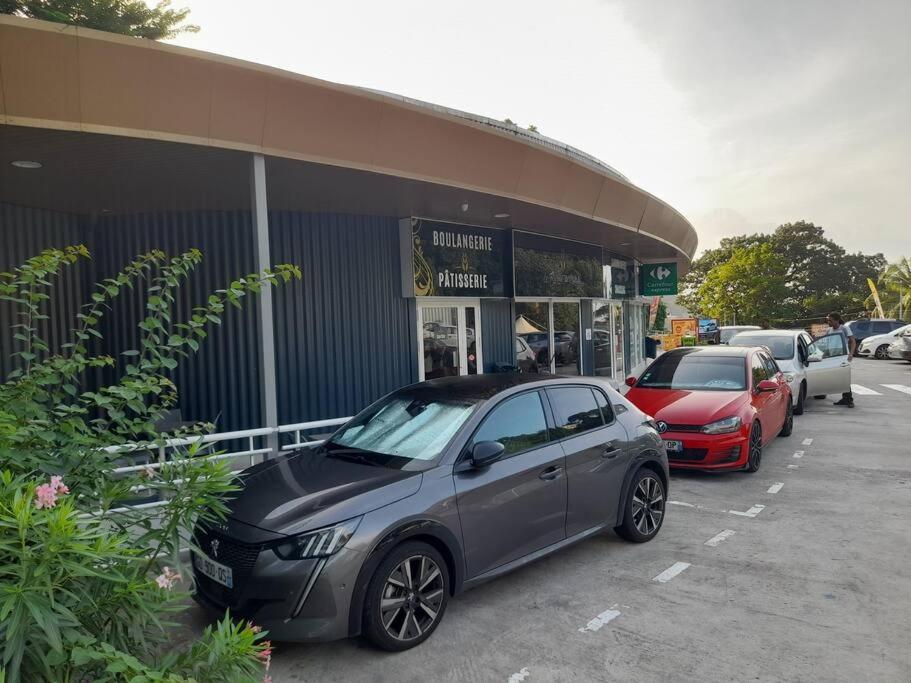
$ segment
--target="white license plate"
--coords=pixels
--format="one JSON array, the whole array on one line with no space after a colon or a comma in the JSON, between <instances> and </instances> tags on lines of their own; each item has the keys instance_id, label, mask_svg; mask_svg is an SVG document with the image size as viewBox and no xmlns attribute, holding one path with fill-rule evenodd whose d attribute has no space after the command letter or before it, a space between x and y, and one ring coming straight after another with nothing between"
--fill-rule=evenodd
<instances>
[{"instance_id":1,"label":"white license plate","mask_svg":"<svg viewBox=\"0 0 911 683\"><path fill-rule=\"evenodd\" d=\"M683 442L676 440L671 440L665 439L664 441L665 447L668 452L683 452Z\"/></svg>"},{"instance_id":2,"label":"white license plate","mask_svg":"<svg viewBox=\"0 0 911 683\"><path fill-rule=\"evenodd\" d=\"M229 588L233 588L233 574L232 569L214 561L206 556L193 552L192 555L194 565L198 571L214 581Z\"/></svg>"}]
</instances>

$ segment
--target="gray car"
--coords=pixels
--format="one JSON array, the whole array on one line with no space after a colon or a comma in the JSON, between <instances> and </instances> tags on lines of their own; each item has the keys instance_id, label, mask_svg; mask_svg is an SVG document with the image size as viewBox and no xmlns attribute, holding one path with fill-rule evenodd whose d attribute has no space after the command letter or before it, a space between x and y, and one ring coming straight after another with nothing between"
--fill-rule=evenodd
<instances>
[{"instance_id":1,"label":"gray car","mask_svg":"<svg viewBox=\"0 0 911 683\"><path fill-rule=\"evenodd\" d=\"M646 542L657 534L664 519L669 464L653 421L605 383L593 378L537 378L515 372L431 380L395 391L356 415L316 451L301 451L264 462L245 471L243 491L230 504L230 516L221 526L196 529L193 557L197 601L211 608L253 620L279 641L325 641L363 634L381 649L404 650L424 641L439 624L451 596L610 528L632 542Z\"/></svg>"}]
</instances>

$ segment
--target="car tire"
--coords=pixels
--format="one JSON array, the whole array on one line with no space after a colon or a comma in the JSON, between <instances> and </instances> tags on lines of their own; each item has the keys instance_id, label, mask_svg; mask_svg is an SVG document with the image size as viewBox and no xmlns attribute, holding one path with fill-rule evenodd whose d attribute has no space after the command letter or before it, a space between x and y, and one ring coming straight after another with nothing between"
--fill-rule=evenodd
<instances>
[{"instance_id":1,"label":"car tire","mask_svg":"<svg viewBox=\"0 0 911 683\"><path fill-rule=\"evenodd\" d=\"M884 360L888 358L888 344L884 344L877 347L873 355L878 360Z\"/></svg>"},{"instance_id":2,"label":"car tire","mask_svg":"<svg viewBox=\"0 0 911 683\"><path fill-rule=\"evenodd\" d=\"M806 399L806 383L802 382L799 389L798 398L796 405L794 406L793 413L795 415L802 415L804 411Z\"/></svg>"},{"instance_id":3,"label":"car tire","mask_svg":"<svg viewBox=\"0 0 911 683\"><path fill-rule=\"evenodd\" d=\"M666 500L666 489L659 474L649 468L641 468L634 475L629 485L622 523L614 529L621 538L631 542L642 543L652 540L661 528L665 514Z\"/></svg>"},{"instance_id":4,"label":"car tire","mask_svg":"<svg viewBox=\"0 0 911 683\"><path fill-rule=\"evenodd\" d=\"M378 648L389 651L402 651L414 647L428 639L443 618L450 594L450 578L445 560L433 546L419 541L410 541L393 548L376 569L368 585L364 603L363 632L367 639Z\"/></svg>"},{"instance_id":5,"label":"car tire","mask_svg":"<svg viewBox=\"0 0 911 683\"><path fill-rule=\"evenodd\" d=\"M748 442L748 460L744 471L750 473L754 473L760 470L762 454L762 439L761 428L758 422L752 425Z\"/></svg>"},{"instance_id":6,"label":"car tire","mask_svg":"<svg viewBox=\"0 0 911 683\"><path fill-rule=\"evenodd\" d=\"M794 412L792 404L789 400L786 409L786 414L784 423L780 432L779 431L779 436L783 437L787 437L791 435L793 430L793 422Z\"/></svg>"}]
</instances>

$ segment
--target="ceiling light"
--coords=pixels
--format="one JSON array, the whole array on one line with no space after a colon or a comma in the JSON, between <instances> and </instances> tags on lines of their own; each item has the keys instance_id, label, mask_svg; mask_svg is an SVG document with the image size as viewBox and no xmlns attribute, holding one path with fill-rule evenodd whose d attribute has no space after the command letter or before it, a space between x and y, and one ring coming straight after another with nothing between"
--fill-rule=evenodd
<instances>
[{"instance_id":1,"label":"ceiling light","mask_svg":"<svg viewBox=\"0 0 911 683\"><path fill-rule=\"evenodd\" d=\"M630 243L628 242L621 242L620 241L619 246L630 246Z\"/></svg>"},{"instance_id":2,"label":"ceiling light","mask_svg":"<svg viewBox=\"0 0 911 683\"><path fill-rule=\"evenodd\" d=\"M11 165L18 168L29 169L37 169L42 167L42 164L40 162L28 160L16 160L11 162Z\"/></svg>"},{"instance_id":3,"label":"ceiling light","mask_svg":"<svg viewBox=\"0 0 911 683\"><path fill-rule=\"evenodd\" d=\"M510 217L510 213L496 213L495 215L494 213L494 218L501 219Z\"/></svg>"},{"instance_id":4,"label":"ceiling light","mask_svg":"<svg viewBox=\"0 0 911 683\"><path fill-rule=\"evenodd\" d=\"M462 212L467 212L469 209L469 203L467 202L463 202L460 207Z\"/></svg>"}]
</instances>

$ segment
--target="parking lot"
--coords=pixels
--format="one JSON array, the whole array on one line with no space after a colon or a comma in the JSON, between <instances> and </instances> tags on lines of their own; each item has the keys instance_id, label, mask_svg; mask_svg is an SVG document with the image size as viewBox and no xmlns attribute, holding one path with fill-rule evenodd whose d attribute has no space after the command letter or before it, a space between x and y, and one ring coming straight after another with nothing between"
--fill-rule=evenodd
<instances>
[{"instance_id":1,"label":"parking lot","mask_svg":"<svg viewBox=\"0 0 911 683\"><path fill-rule=\"evenodd\" d=\"M627 544L612 534L601 535L454 599L435 635L422 646L400 654L380 653L359 639L320 645L279 644L271 672L275 681L419 681L689 680L910 680L911 654L907 646L911 622L911 530L911 366L904 362L859 360L854 362L855 409L837 408L828 400L810 400L791 437L777 439L767 447L758 474L673 474L666 522L658 538L645 545Z\"/></svg>"}]
</instances>

